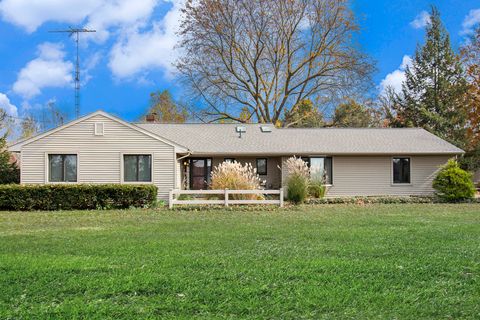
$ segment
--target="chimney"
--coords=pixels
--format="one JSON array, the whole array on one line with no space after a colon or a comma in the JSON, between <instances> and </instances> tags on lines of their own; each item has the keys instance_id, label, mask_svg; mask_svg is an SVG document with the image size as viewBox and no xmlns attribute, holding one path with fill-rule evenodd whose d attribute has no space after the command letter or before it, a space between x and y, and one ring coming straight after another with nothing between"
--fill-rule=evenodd
<instances>
[{"instance_id":1,"label":"chimney","mask_svg":"<svg viewBox=\"0 0 480 320\"><path fill-rule=\"evenodd\" d=\"M147 114L145 118L147 123L152 123L156 121L155 116L156 115L152 113L148 113L150 114Z\"/></svg>"}]
</instances>

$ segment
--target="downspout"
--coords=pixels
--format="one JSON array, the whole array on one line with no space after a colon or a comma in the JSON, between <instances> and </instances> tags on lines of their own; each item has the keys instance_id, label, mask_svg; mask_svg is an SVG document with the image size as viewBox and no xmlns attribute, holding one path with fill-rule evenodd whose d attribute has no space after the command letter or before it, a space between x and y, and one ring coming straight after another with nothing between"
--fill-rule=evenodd
<instances>
[{"instance_id":1,"label":"downspout","mask_svg":"<svg viewBox=\"0 0 480 320\"><path fill-rule=\"evenodd\" d=\"M176 161L180 161L185 158L189 157L191 155L191 151L188 151L186 155L181 157L177 159L176 160ZM175 170L174 174L175 172L174 185L176 186L177 179L176 170L176 163L175 166ZM180 187L181 189L181 186Z\"/></svg>"}]
</instances>

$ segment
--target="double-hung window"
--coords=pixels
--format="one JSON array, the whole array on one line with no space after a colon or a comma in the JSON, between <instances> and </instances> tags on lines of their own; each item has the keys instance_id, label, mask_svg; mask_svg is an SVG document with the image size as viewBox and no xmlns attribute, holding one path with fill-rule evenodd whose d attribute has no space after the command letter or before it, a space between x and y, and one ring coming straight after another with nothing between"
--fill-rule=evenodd
<instances>
[{"instance_id":1,"label":"double-hung window","mask_svg":"<svg viewBox=\"0 0 480 320\"><path fill-rule=\"evenodd\" d=\"M145 155L137 154L135 155L123 155L124 171L124 182L152 182L152 155Z\"/></svg>"},{"instance_id":2,"label":"double-hung window","mask_svg":"<svg viewBox=\"0 0 480 320\"><path fill-rule=\"evenodd\" d=\"M393 161L393 183L396 184L407 184L411 183L411 163L410 158L406 157L394 157L392 163Z\"/></svg>"},{"instance_id":3,"label":"double-hung window","mask_svg":"<svg viewBox=\"0 0 480 320\"><path fill-rule=\"evenodd\" d=\"M333 185L333 172L332 157L310 157L305 160L310 169L311 178L317 180L322 180L326 184Z\"/></svg>"},{"instance_id":4,"label":"double-hung window","mask_svg":"<svg viewBox=\"0 0 480 320\"><path fill-rule=\"evenodd\" d=\"M77 154L48 154L48 177L49 182L77 182Z\"/></svg>"}]
</instances>

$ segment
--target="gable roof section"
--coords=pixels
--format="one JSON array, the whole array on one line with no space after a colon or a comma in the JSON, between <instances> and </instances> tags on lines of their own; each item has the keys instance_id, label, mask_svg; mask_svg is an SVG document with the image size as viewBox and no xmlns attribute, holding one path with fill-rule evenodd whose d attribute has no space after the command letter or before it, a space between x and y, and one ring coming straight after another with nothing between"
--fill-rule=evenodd
<instances>
[{"instance_id":1,"label":"gable roof section","mask_svg":"<svg viewBox=\"0 0 480 320\"><path fill-rule=\"evenodd\" d=\"M234 128L240 124L176 124L142 123L137 126L185 146L194 154L201 155L310 155L316 154L347 155L452 155L465 153L464 151L423 129L417 128L276 128L272 125L258 124L241 124L246 129L241 138ZM261 126L267 126L271 128L271 132L261 132Z\"/></svg>"},{"instance_id":2,"label":"gable roof section","mask_svg":"<svg viewBox=\"0 0 480 320\"><path fill-rule=\"evenodd\" d=\"M152 132L144 129L133 124L124 121L103 111L97 111L80 118L79 118L68 123L64 125L50 130L30 138L20 140L13 143L9 145L9 150L15 152L21 151L21 147L48 136L64 129L72 126L95 116L101 115L111 120L121 124L130 128L145 135L155 139L163 142L176 148L176 152L188 152L188 148L185 147L175 142L160 136L159 136Z\"/></svg>"}]
</instances>

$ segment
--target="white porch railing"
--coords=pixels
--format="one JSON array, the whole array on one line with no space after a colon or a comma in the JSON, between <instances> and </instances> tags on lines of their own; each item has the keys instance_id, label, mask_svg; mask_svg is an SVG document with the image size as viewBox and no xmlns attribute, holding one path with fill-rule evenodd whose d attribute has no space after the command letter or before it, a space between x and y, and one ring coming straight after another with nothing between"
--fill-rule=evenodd
<instances>
[{"instance_id":1,"label":"white porch railing","mask_svg":"<svg viewBox=\"0 0 480 320\"><path fill-rule=\"evenodd\" d=\"M171 189L169 193L169 208L173 208L173 205L177 204L192 205L196 205L211 204L228 206L232 204L261 204L278 205L283 208L284 202L284 197L283 188L276 190L231 190L227 189L221 190L187 190ZM274 200L269 199L261 200L247 200L249 199L239 200L229 199L229 195L233 194L257 194L261 195L268 194L278 194L280 199ZM177 195L201 195L204 194L211 195L213 194L225 196L223 200L196 199L194 200L180 200L175 197Z\"/></svg>"}]
</instances>

